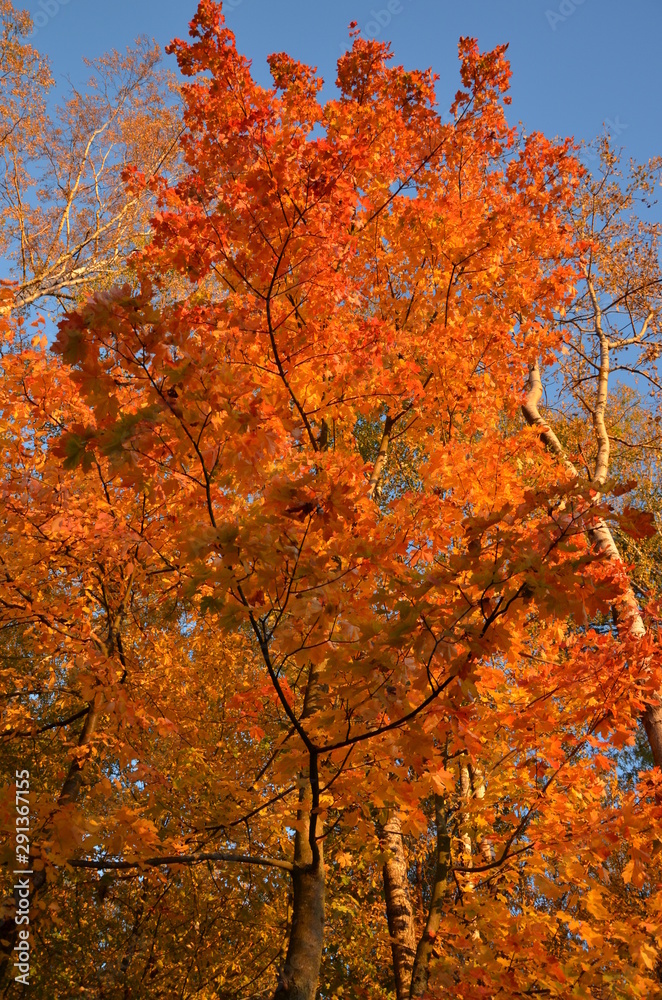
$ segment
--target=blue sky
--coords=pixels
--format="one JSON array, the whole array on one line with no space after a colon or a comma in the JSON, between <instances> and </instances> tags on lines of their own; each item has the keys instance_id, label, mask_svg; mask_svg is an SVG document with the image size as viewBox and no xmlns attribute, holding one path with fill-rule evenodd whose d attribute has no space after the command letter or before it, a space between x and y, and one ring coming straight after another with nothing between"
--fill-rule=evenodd
<instances>
[{"instance_id":1,"label":"blue sky","mask_svg":"<svg viewBox=\"0 0 662 1000\"><path fill-rule=\"evenodd\" d=\"M457 42L460 35L474 35L483 49L507 41L513 69L511 120L522 120L528 130L591 139L607 128L628 155L640 160L662 152L662 61L658 56L662 31L662 0L343 0L228 0L224 8L228 25L236 32L238 49L252 59L255 77L266 84L269 80L265 59L270 52L285 50L297 58L316 66L331 88L335 77L335 62L347 38L349 21L356 20L364 33L391 41L396 60L409 68L433 68L439 75L438 94L442 111L448 107L458 86ZM174 36L186 36L188 22L197 4L189 0L22 0L38 25L32 42L49 57L56 80L64 86L67 77L80 82L87 76L81 59L97 56L111 48L123 49L142 33L164 45Z\"/></svg>"}]
</instances>

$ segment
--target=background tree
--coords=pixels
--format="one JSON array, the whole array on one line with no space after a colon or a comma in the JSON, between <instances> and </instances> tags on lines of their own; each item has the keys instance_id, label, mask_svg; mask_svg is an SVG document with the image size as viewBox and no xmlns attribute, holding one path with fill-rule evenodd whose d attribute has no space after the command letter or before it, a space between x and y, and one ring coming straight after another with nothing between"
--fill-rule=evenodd
<instances>
[{"instance_id":1,"label":"background tree","mask_svg":"<svg viewBox=\"0 0 662 1000\"><path fill-rule=\"evenodd\" d=\"M57 107L50 94L53 83L47 63L27 40L31 26L30 18L5 1L0 9L0 45L2 124L0 138L0 245L16 283L16 306L25 307L38 304L55 312L66 308L93 289L108 286L123 275L127 256L142 243L149 228L150 203L127 186L124 174L129 167L151 176L175 167L175 144L180 126L176 81L160 67L161 52L143 38L123 55L113 52L87 64L91 74L85 88L73 86Z\"/></svg>"}]
</instances>

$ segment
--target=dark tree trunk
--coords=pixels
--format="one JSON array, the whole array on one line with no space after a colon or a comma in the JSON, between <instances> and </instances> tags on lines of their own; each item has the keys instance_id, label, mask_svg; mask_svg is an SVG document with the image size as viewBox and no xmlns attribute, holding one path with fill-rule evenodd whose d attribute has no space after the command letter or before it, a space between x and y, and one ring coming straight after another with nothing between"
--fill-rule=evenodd
<instances>
[{"instance_id":1,"label":"dark tree trunk","mask_svg":"<svg viewBox=\"0 0 662 1000\"><path fill-rule=\"evenodd\" d=\"M324 939L325 901L325 884L322 843L320 835L318 816L319 806L319 782L317 753L310 749L308 775L302 775L295 841L293 880L293 901L291 927L285 963L280 973L274 1000L314 1000L319 979ZM310 718L318 708L322 693L318 678L318 668L311 666L304 701L302 719Z\"/></svg>"},{"instance_id":2,"label":"dark tree trunk","mask_svg":"<svg viewBox=\"0 0 662 1000\"><path fill-rule=\"evenodd\" d=\"M429 965L441 920L450 864L450 838L447 832L446 821L444 813L444 803L438 794L435 798L435 806L437 837L437 852L436 867L430 908L424 932L418 944L413 970L409 996L413 999L423 997L427 991L429 979Z\"/></svg>"},{"instance_id":3,"label":"dark tree trunk","mask_svg":"<svg viewBox=\"0 0 662 1000\"><path fill-rule=\"evenodd\" d=\"M296 865L293 875L293 910L291 930L285 964L280 974L278 987L274 996L280 1000L314 1000L318 984L323 946L324 912L324 875L321 857L318 865Z\"/></svg>"}]
</instances>

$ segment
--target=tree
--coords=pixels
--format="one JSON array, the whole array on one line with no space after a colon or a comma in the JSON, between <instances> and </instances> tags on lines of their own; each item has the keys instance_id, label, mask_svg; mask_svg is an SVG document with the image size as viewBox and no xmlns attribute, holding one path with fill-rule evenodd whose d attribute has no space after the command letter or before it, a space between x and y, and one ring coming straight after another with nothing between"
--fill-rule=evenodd
<instances>
[{"instance_id":1,"label":"tree","mask_svg":"<svg viewBox=\"0 0 662 1000\"><path fill-rule=\"evenodd\" d=\"M4 719L13 753L85 719L86 727L48 756L54 772L41 786L34 862L43 875L41 934L59 970L56 990L67 996L74 961L84 964L84 989L112 997L273 995L277 997L424 995L655 995L659 921L658 868L651 832L659 814L656 772L619 784L618 749L633 742L638 717L660 686L655 634L618 636L602 622L630 586L621 564L595 557L589 537L610 513L592 483L582 482L517 421L531 365L561 349L558 310L573 304L582 248L568 220L581 188L570 144L522 136L505 121L509 72L504 46L485 55L470 38L460 42L462 86L445 121L435 109L434 76L391 66L388 47L356 37L338 66L338 97L322 105L314 71L281 53L270 57L273 88L256 86L216 3L201 0L189 41L172 43L185 84L182 176L175 184L140 169L131 175L131 191L158 200L150 238L131 258L130 282L96 294L63 317L52 359L33 348L6 358L3 511L8 554L0 599L9 648L30 651L32 674ZM104 968L84 962L83 936L104 942Z\"/></svg>"},{"instance_id":2,"label":"tree","mask_svg":"<svg viewBox=\"0 0 662 1000\"><path fill-rule=\"evenodd\" d=\"M612 441L622 455L657 447L657 426L646 397L627 389L635 424L646 423L633 442L610 434L610 375L623 372L645 382L654 402L660 387L658 376L660 291L659 249L660 225L645 220L637 210L640 204L650 206L661 161L657 158L642 166L631 165L630 175L624 183L618 157L607 138L600 143L598 176L586 176L570 215L580 246L580 283L569 309L563 308L558 319L567 345L559 358L559 400L563 412L582 410L585 420L574 418L571 442L591 484L602 490L609 478ZM622 603L612 609L619 625L641 636L646 631L635 592L629 586ZM662 766L662 710L657 702L647 706L642 719L656 766ZM545 426L536 406L543 392L537 363L531 370L530 389L524 411L529 424ZM657 534L651 514L629 507L631 526L621 537L645 538ZM622 562L611 528L603 521L591 530L597 549L614 561ZM576 476L577 472L555 433L548 428L542 432L546 443ZM640 475L630 485L642 484ZM629 551L633 543L625 541Z\"/></svg>"},{"instance_id":3,"label":"tree","mask_svg":"<svg viewBox=\"0 0 662 1000\"><path fill-rule=\"evenodd\" d=\"M73 87L53 113L48 112L48 96L53 83L47 64L26 38L32 25L27 14L18 13L9 1L0 6L0 44L2 131L0 138L0 248L11 263L17 307L66 308L92 290L120 280L127 255L144 240L151 206L125 183L124 171L130 166L151 175L176 167L173 154L180 125L176 86L171 77L159 68L160 51L142 39L123 55L113 52L87 64L92 74L85 88Z\"/></svg>"}]
</instances>

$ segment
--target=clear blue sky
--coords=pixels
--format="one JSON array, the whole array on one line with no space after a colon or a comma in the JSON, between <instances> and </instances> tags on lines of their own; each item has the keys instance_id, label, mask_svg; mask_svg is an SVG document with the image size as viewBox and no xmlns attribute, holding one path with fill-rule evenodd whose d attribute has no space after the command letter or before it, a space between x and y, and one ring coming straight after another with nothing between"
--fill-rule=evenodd
<instances>
[{"instance_id":1,"label":"clear blue sky","mask_svg":"<svg viewBox=\"0 0 662 1000\"><path fill-rule=\"evenodd\" d=\"M641 160L661 152L662 100L662 0L228 0L224 8L228 25L236 32L238 49L251 58L256 79L269 82L265 59L270 52L286 50L297 58L316 66L330 86L335 78L335 62L347 38L347 25L355 19L366 34L390 40L397 60L410 68L432 67L439 75L438 93L442 110L447 108L458 86L457 41L460 35L474 35L483 49L507 41L513 69L511 119L522 120L528 130L591 139L607 127L629 155ZM96 57L111 48L123 49L142 33L164 45L174 36L186 36L188 22L197 4L192 0L25 0L15 4L27 6L38 24L33 43L49 57L57 80L85 78L82 57Z\"/></svg>"}]
</instances>

